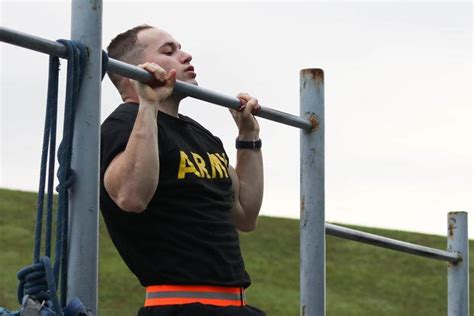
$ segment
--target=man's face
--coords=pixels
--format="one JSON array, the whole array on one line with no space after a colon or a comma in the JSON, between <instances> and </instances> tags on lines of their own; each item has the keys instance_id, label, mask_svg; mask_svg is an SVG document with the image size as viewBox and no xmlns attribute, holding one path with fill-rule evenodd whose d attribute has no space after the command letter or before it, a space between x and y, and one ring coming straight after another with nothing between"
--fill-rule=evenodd
<instances>
[{"instance_id":1,"label":"man's face","mask_svg":"<svg viewBox=\"0 0 474 316\"><path fill-rule=\"evenodd\" d=\"M144 45L145 47L141 55L141 62L153 62L157 64L167 71L175 68L177 72L177 80L197 85L196 74L193 66L189 63L192 59L191 55L181 50L181 45L169 34L161 30L154 28L141 30L137 35L138 39L137 44Z\"/></svg>"}]
</instances>

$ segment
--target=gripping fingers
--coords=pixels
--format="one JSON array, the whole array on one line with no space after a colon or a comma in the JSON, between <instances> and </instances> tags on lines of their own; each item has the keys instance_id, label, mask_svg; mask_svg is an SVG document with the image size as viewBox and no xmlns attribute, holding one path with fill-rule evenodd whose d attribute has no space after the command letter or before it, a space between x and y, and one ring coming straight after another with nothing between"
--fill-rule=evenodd
<instances>
[{"instance_id":1,"label":"gripping fingers","mask_svg":"<svg viewBox=\"0 0 474 316\"><path fill-rule=\"evenodd\" d=\"M176 70L172 69L168 72L162 68L158 64L148 62L137 66L148 72L152 75L152 80L146 83L139 82L131 79L130 80L139 98L151 101L160 101L165 99L171 95L176 81Z\"/></svg>"},{"instance_id":2,"label":"gripping fingers","mask_svg":"<svg viewBox=\"0 0 474 316\"><path fill-rule=\"evenodd\" d=\"M239 93L237 96L240 101L241 105L238 109L238 111L242 112L242 110L245 114L244 115L248 113L252 113L254 115L258 113L260 109L260 106L257 99L250 96L249 94L245 93Z\"/></svg>"},{"instance_id":3,"label":"gripping fingers","mask_svg":"<svg viewBox=\"0 0 474 316\"><path fill-rule=\"evenodd\" d=\"M241 106L236 110L230 110L239 130L239 137L242 137L242 139L258 139L259 127L258 123L254 115L260 110L260 106L257 99L253 97L246 93L239 93L237 96L240 102Z\"/></svg>"},{"instance_id":4,"label":"gripping fingers","mask_svg":"<svg viewBox=\"0 0 474 316\"><path fill-rule=\"evenodd\" d=\"M158 65L154 63L150 63L149 62L139 65L139 67L149 72L153 75L153 79L149 82L147 83L152 87L163 86L166 84L168 77L167 79L167 74L165 70Z\"/></svg>"},{"instance_id":5,"label":"gripping fingers","mask_svg":"<svg viewBox=\"0 0 474 316\"><path fill-rule=\"evenodd\" d=\"M258 104L258 100L253 98L252 100L251 98L251 101L254 100L254 103L251 104L251 107L250 105L250 101L249 100L248 107L249 105L250 107L250 111L253 115L256 115L260 110L260 105Z\"/></svg>"},{"instance_id":6,"label":"gripping fingers","mask_svg":"<svg viewBox=\"0 0 474 316\"><path fill-rule=\"evenodd\" d=\"M166 86L171 87L175 85L176 81L176 77L177 71L175 69L171 69L166 75Z\"/></svg>"}]
</instances>

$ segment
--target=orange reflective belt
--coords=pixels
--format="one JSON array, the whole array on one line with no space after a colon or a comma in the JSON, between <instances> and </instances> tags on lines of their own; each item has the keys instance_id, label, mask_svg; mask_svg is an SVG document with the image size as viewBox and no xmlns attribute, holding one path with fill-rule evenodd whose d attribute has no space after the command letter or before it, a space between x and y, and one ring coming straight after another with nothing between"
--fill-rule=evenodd
<instances>
[{"instance_id":1,"label":"orange reflective belt","mask_svg":"<svg viewBox=\"0 0 474 316\"><path fill-rule=\"evenodd\" d=\"M145 307L165 305L175 305L195 303L200 303L209 305L226 306L245 306L245 300L244 289L240 287L205 286L185 285L158 285L154 286L148 286L146 289Z\"/></svg>"}]
</instances>

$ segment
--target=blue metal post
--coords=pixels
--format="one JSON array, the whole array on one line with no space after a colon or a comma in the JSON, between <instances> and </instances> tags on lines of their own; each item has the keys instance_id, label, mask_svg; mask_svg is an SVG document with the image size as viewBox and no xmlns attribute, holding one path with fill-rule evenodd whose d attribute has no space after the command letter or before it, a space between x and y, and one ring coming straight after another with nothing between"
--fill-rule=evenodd
<instances>
[{"instance_id":1,"label":"blue metal post","mask_svg":"<svg viewBox=\"0 0 474 316\"><path fill-rule=\"evenodd\" d=\"M72 20L71 39L80 41L88 47L89 59L80 93L76 116L73 146L73 154L72 167L76 175L76 181L70 193L70 227L68 281L68 301L74 297L78 297L90 311L93 315L97 315L98 289L98 222L99 200L99 157L100 123L101 77L102 0L72 0Z\"/></svg>"},{"instance_id":2,"label":"blue metal post","mask_svg":"<svg viewBox=\"0 0 474 316\"><path fill-rule=\"evenodd\" d=\"M448 251L460 253L462 259L456 263L448 262L448 316L469 316L469 246L468 241L467 216L467 212L450 212L448 215Z\"/></svg>"},{"instance_id":3,"label":"blue metal post","mask_svg":"<svg viewBox=\"0 0 474 316\"><path fill-rule=\"evenodd\" d=\"M311 121L313 130L300 130L300 182L301 198L300 237L300 316L325 316L325 202L325 168L324 163L325 159L324 148L324 78L322 69L303 69L300 73L300 116Z\"/></svg>"}]
</instances>

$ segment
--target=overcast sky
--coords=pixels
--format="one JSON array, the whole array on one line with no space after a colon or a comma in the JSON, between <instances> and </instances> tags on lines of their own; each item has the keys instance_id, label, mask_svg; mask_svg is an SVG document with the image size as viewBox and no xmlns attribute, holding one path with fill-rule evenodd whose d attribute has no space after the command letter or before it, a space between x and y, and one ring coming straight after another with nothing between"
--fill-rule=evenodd
<instances>
[{"instance_id":1,"label":"overcast sky","mask_svg":"<svg viewBox=\"0 0 474 316\"><path fill-rule=\"evenodd\" d=\"M103 48L118 33L142 23L158 26L170 32L192 56L200 86L234 96L242 90L255 95L262 105L299 115L299 71L303 68L322 68L325 72L326 122L326 217L328 221L431 233L445 236L447 211L470 211L472 207L472 3L389 2L235 3L207 2L130 2L104 1L103 20ZM1 43L0 172L0 187L33 191L37 190L47 82L47 55ZM297 129L260 119L265 169L265 193L262 214L299 218L299 133ZM39 2L1 1L1 25L53 40L70 37L70 1ZM231 160L235 164L234 140L238 132L227 109L187 98L179 111L196 119L223 140ZM121 101L107 77L102 86L102 122ZM474 238L474 218L470 218L470 237Z\"/></svg>"}]
</instances>

